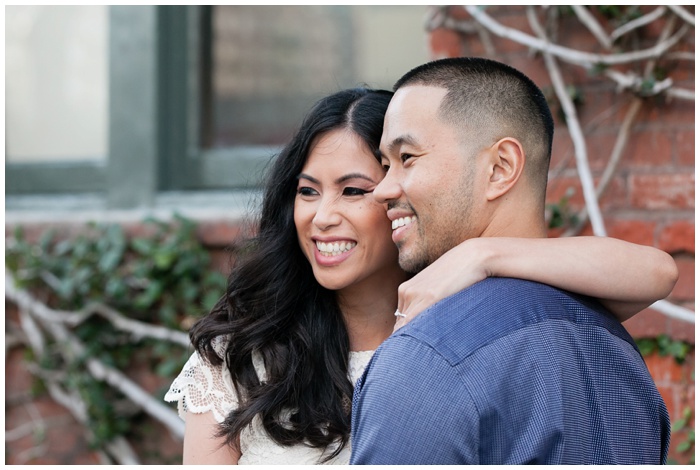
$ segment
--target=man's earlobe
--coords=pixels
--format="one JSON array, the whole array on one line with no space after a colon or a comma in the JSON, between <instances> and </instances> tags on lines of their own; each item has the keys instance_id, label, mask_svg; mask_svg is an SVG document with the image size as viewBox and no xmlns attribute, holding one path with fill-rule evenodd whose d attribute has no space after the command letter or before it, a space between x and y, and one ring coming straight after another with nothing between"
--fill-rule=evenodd
<instances>
[{"instance_id":1,"label":"man's earlobe","mask_svg":"<svg viewBox=\"0 0 700 470\"><path fill-rule=\"evenodd\" d=\"M490 162L491 168L490 178L486 196L488 200L495 200L510 191L520 178L524 169L525 159L524 151L519 141L513 138L507 137L495 143L491 149L491 158Z\"/></svg>"}]
</instances>

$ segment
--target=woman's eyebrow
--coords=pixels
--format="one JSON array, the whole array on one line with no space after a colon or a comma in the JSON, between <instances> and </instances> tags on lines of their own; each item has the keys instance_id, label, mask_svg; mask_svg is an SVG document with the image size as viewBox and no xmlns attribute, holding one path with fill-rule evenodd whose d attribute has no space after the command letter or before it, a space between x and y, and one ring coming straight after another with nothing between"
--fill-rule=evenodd
<instances>
[{"instance_id":1,"label":"woman's eyebrow","mask_svg":"<svg viewBox=\"0 0 700 470\"><path fill-rule=\"evenodd\" d=\"M313 177L309 175L302 173L301 173L297 176L297 180L304 179L311 181L311 182L316 184L320 184L320 181Z\"/></svg>"},{"instance_id":2,"label":"woman's eyebrow","mask_svg":"<svg viewBox=\"0 0 700 470\"><path fill-rule=\"evenodd\" d=\"M376 183L373 179L366 175L361 173L351 173L342 176L335 181L336 184L340 184L349 180L354 179L361 179L366 180L372 183Z\"/></svg>"}]
</instances>

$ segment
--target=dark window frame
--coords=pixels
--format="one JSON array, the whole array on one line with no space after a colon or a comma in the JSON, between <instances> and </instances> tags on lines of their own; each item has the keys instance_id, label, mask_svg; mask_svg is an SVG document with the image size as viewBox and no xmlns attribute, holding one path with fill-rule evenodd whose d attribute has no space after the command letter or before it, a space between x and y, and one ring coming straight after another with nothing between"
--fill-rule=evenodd
<instances>
[{"instance_id":1,"label":"dark window frame","mask_svg":"<svg viewBox=\"0 0 700 470\"><path fill-rule=\"evenodd\" d=\"M200 6L110 6L108 51L109 73L109 121L108 154L101 159L45 163L24 163L6 162L6 194L13 196L48 194L93 193L104 199L107 207L130 208L153 206L159 193L170 191L202 191L220 189L254 189L259 187L264 166L280 148L249 146L204 151L200 145L202 110L210 100L202 92L202 74L210 60L207 26L212 7Z\"/></svg>"}]
</instances>

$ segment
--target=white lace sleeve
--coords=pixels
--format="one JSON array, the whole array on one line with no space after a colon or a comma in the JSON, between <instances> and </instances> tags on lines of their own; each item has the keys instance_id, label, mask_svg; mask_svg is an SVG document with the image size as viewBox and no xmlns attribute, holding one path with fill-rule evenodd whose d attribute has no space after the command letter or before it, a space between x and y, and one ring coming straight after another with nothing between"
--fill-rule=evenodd
<instances>
[{"instance_id":1,"label":"white lace sleeve","mask_svg":"<svg viewBox=\"0 0 700 470\"><path fill-rule=\"evenodd\" d=\"M178 403L178 414L183 420L187 411L198 414L212 412L217 422L222 422L229 413L237 406L238 402L229 371L225 364L214 366L195 351L189 359L176 379L174 380L164 398L165 401ZM225 349L225 341L218 338L211 344L221 358Z\"/></svg>"}]
</instances>

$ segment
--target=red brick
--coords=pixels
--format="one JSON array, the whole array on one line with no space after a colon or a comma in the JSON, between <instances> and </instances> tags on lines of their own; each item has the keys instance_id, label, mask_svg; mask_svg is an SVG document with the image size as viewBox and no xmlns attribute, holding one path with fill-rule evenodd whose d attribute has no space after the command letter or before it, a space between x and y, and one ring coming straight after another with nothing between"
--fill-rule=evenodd
<instances>
[{"instance_id":1,"label":"red brick","mask_svg":"<svg viewBox=\"0 0 700 470\"><path fill-rule=\"evenodd\" d=\"M452 30L443 28L439 28L430 32L429 39L431 54L431 59L437 59L451 57L458 57L462 55L463 49L463 42L460 34ZM476 54L476 51L471 52Z\"/></svg>"},{"instance_id":2,"label":"red brick","mask_svg":"<svg viewBox=\"0 0 700 470\"><path fill-rule=\"evenodd\" d=\"M198 223L196 231L197 237L204 246L211 247L224 248L229 247L242 236L247 233L243 223L239 221L207 221Z\"/></svg>"},{"instance_id":3,"label":"red brick","mask_svg":"<svg viewBox=\"0 0 700 470\"><path fill-rule=\"evenodd\" d=\"M5 364L5 392L7 396L12 396L31 389L34 379L27 369L24 357L24 348L17 347L9 351L6 357Z\"/></svg>"},{"instance_id":4,"label":"red brick","mask_svg":"<svg viewBox=\"0 0 700 470\"><path fill-rule=\"evenodd\" d=\"M577 107L578 115L580 121L587 140L588 141L591 135L602 132L612 133L610 132L619 126L627 106L621 106L627 99L618 93L614 89L586 86L580 86L583 103Z\"/></svg>"},{"instance_id":5,"label":"red brick","mask_svg":"<svg viewBox=\"0 0 700 470\"><path fill-rule=\"evenodd\" d=\"M670 222L663 226L659 235L656 246L660 249L669 253L686 252L694 254L695 240L695 231L693 222L685 220L679 220Z\"/></svg>"},{"instance_id":6,"label":"red brick","mask_svg":"<svg viewBox=\"0 0 700 470\"><path fill-rule=\"evenodd\" d=\"M633 338L654 338L666 332L667 317L661 313L653 309L647 308L630 319L625 321L623 325Z\"/></svg>"},{"instance_id":7,"label":"red brick","mask_svg":"<svg viewBox=\"0 0 700 470\"><path fill-rule=\"evenodd\" d=\"M676 420L679 415L676 397L676 392L675 388L671 385L661 385L657 383L657 388L662 398L665 403L670 417L672 422Z\"/></svg>"},{"instance_id":8,"label":"red brick","mask_svg":"<svg viewBox=\"0 0 700 470\"><path fill-rule=\"evenodd\" d=\"M460 20L471 20L471 17L464 7L460 5L455 5L447 7L449 16L455 19Z\"/></svg>"},{"instance_id":9,"label":"red brick","mask_svg":"<svg viewBox=\"0 0 700 470\"><path fill-rule=\"evenodd\" d=\"M513 48L512 52L506 56L504 60L494 57L497 60L502 60L509 65L519 70L529 77L535 84L542 89L549 87L551 83L551 79L544 65L543 59L539 56L532 56L525 47L520 46L519 48ZM555 126L566 126L556 121ZM497 44L497 50L501 51ZM507 42L513 44L512 40ZM514 52L521 52L516 55Z\"/></svg>"},{"instance_id":10,"label":"red brick","mask_svg":"<svg viewBox=\"0 0 700 470\"><path fill-rule=\"evenodd\" d=\"M654 246L654 235L655 223L641 220L630 220L608 219L606 221L607 236L616 238L639 244L650 246Z\"/></svg>"},{"instance_id":11,"label":"red brick","mask_svg":"<svg viewBox=\"0 0 700 470\"><path fill-rule=\"evenodd\" d=\"M653 130L645 132L633 132L630 136L622 160L623 167L630 168L662 166L666 166L673 163L673 136L669 132Z\"/></svg>"},{"instance_id":12,"label":"red brick","mask_svg":"<svg viewBox=\"0 0 700 470\"><path fill-rule=\"evenodd\" d=\"M664 99L660 97L658 99L650 100L650 105L644 107L640 113L639 121L649 123L660 128L671 128L678 125L684 125L690 128L694 127L695 117L695 110L694 101L678 99Z\"/></svg>"},{"instance_id":13,"label":"red brick","mask_svg":"<svg viewBox=\"0 0 700 470\"><path fill-rule=\"evenodd\" d=\"M676 301L685 301L694 300L695 296L695 265L694 256L684 255L676 255L674 259L678 268L679 273L679 277L677 282L669 297Z\"/></svg>"},{"instance_id":14,"label":"red brick","mask_svg":"<svg viewBox=\"0 0 700 470\"><path fill-rule=\"evenodd\" d=\"M587 134L586 143L589 164L594 174L601 174L609 163L615 144L617 138L617 134L606 132L595 132L597 133ZM618 165L618 170L624 166L624 155Z\"/></svg>"},{"instance_id":15,"label":"red brick","mask_svg":"<svg viewBox=\"0 0 700 470\"><path fill-rule=\"evenodd\" d=\"M654 354L643 357L646 363L650 373L654 379L655 383L660 384L668 384L681 381L683 377L683 369L682 365L678 364L674 358L670 356L661 356L658 354Z\"/></svg>"},{"instance_id":16,"label":"red brick","mask_svg":"<svg viewBox=\"0 0 700 470\"><path fill-rule=\"evenodd\" d=\"M675 340L681 340L694 345L695 343L695 330L694 325L682 320L669 318L667 322L666 333ZM690 311L694 312L694 306L684 306ZM682 303L678 303L679 306L683 306Z\"/></svg>"},{"instance_id":17,"label":"red brick","mask_svg":"<svg viewBox=\"0 0 700 470\"><path fill-rule=\"evenodd\" d=\"M629 176L628 183L630 194L630 203L633 208L656 210L681 209L694 208L695 189L694 184L694 175L691 171L674 174L633 174Z\"/></svg>"},{"instance_id":18,"label":"red brick","mask_svg":"<svg viewBox=\"0 0 700 470\"><path fill-rule=\"evenodd\" d=\"M685 131L680 131L676 132L675 140L676 146L675 162L678 165L694 168L695 164L695 130L689 130Z\"/></svg>"},{"instance_id":19,"label":"red brick","mask_svg":"<svg viewBox=\"0 0 700 470\"><path fill-rule=\"evenodd\" d=\"M220 250L210 250L209 252L211 259L210 268L215 271L227 276L230 272L233 266L234 257L231 251L219 249Z\"/></svg>"},{"instance_id":20,"label":"red brick","mask_svg":"<svg viewBox=\"0 0 700 470\"><path fill-rule=\"evenodd\" d=\"M578 177L565 177L561 177L551 178L548 184L547 193L547 203L558 202L564 195L570 195L569 200L570 207L574 209L581 208L585 205L582 186ZM625 180L621 177L613 177L599 201L599 205L602 211L615 209L626 208L627 205L626 198ZM599 184L599 179L594 177L594 185Z\"/></svg>"}]
</instances>

